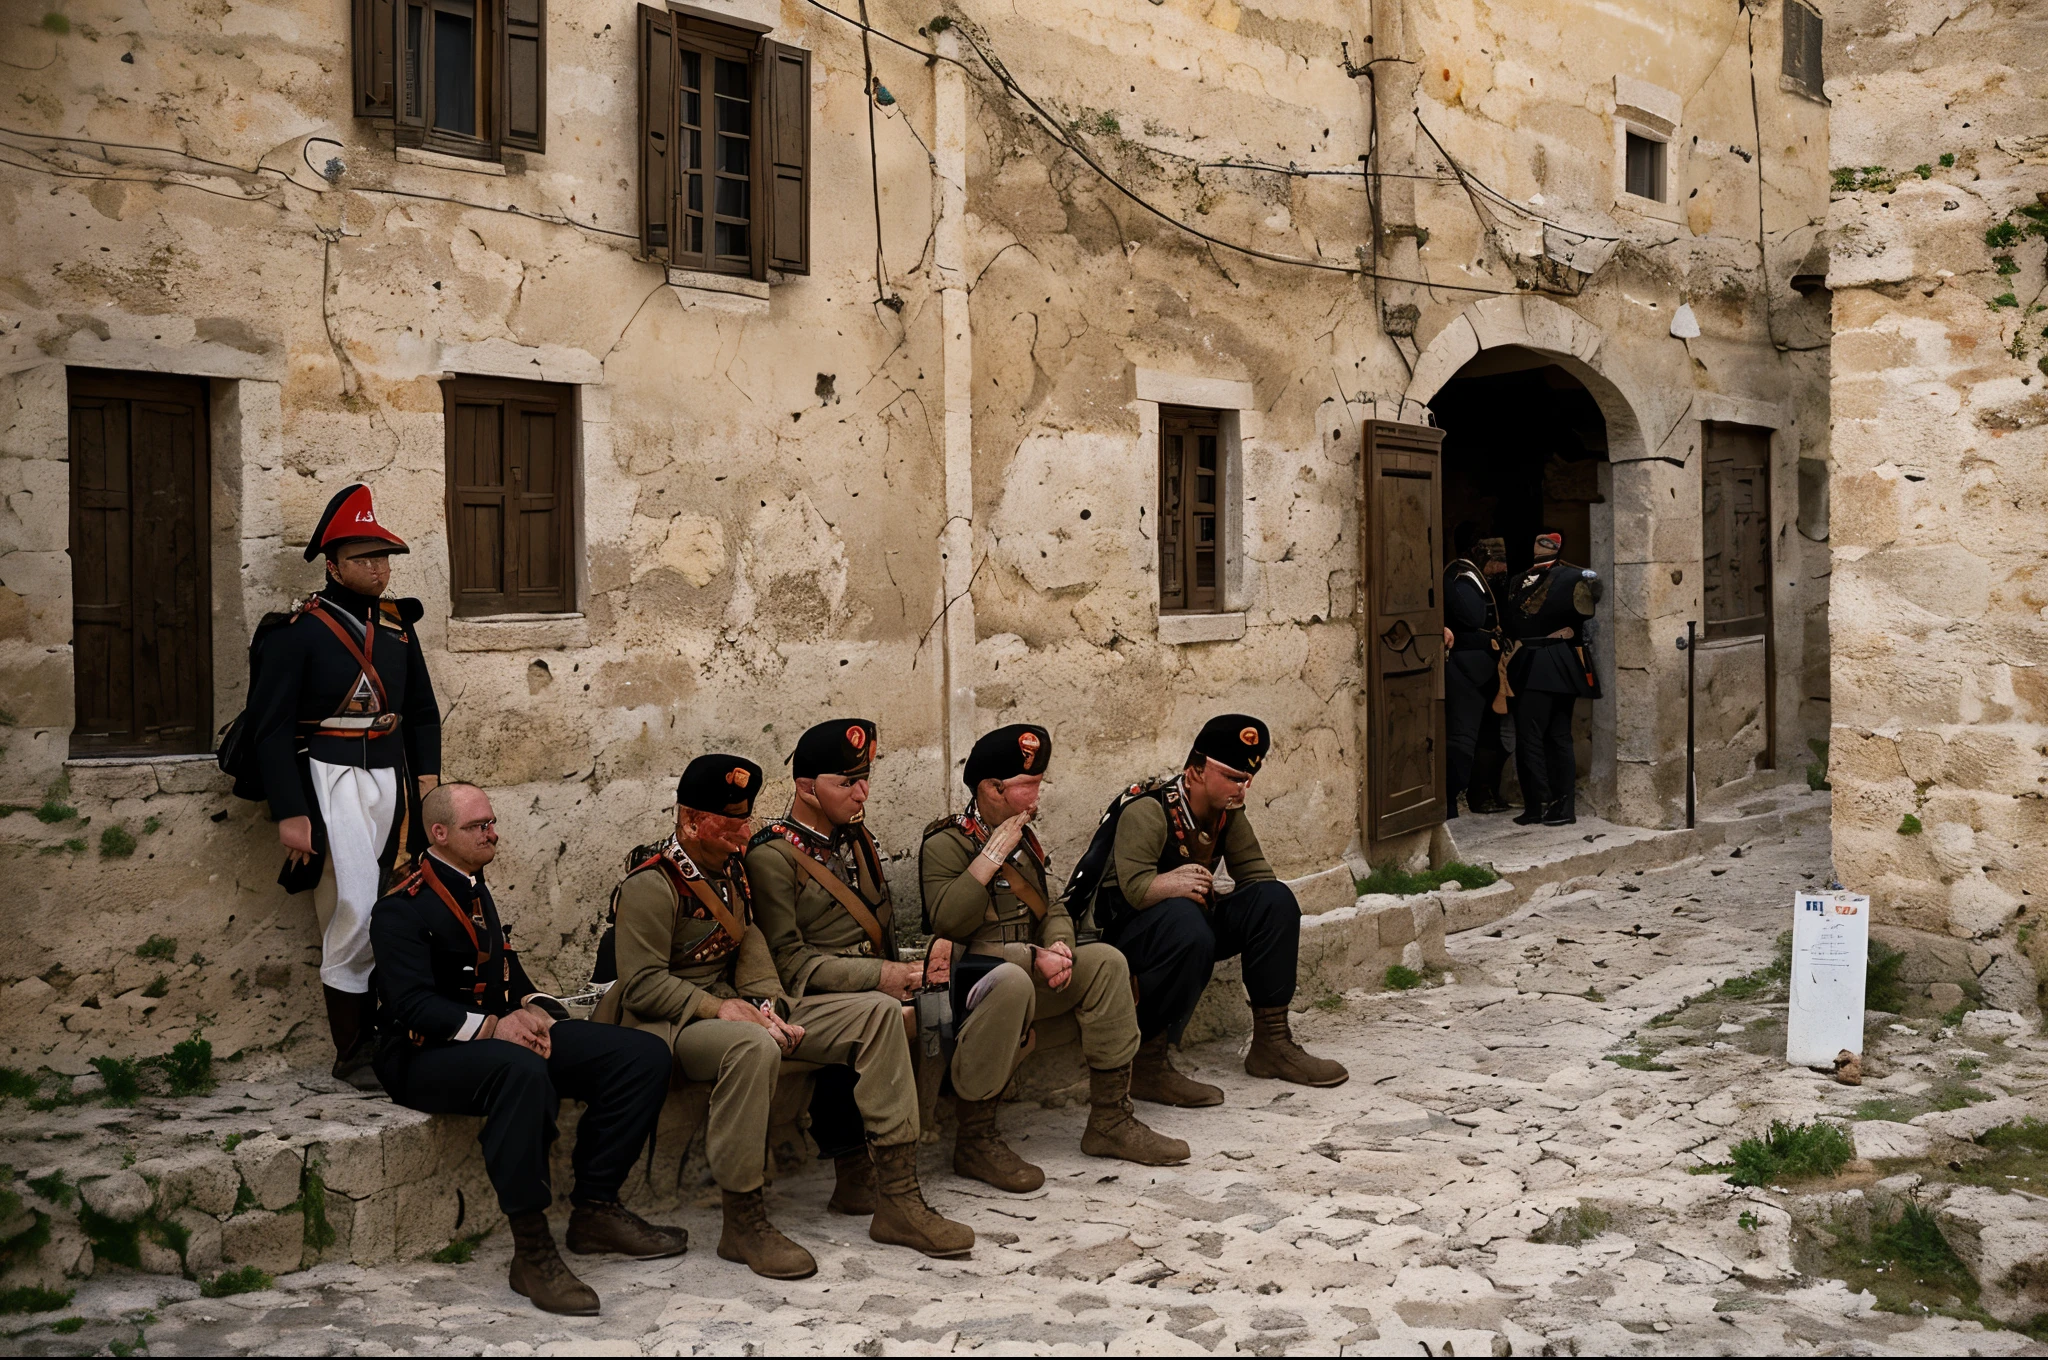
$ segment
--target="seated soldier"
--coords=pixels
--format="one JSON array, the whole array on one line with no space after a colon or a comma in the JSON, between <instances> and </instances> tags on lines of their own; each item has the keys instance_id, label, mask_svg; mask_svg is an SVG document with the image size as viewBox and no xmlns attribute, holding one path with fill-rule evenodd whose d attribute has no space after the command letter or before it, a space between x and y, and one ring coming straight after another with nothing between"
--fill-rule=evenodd
<instances>
[{"instance_id":1,"label":"seated soldier","mask_svg":"<svg viewBox=\"0 0 2048 1360\"><path fill-rule=\"evenodd\" d=\"M1123 952L1138 986L1138 1022L1143 1038L1131 1091L1140 1099L1182 1107L1220 1104L1224 1093L1174 1070L1168 1056L1168 1044L1178 1041L1218 961L1242 954L1242 978L1254 1019L1254 1037L1244 1065L1248 1074L1314 1086L1337 1086L1349 1077L1343 1065L1305 1053L1291 1036L1289 1009L1295 987L1301 910L1293 894L1272 872L1244 809L1250 783L1267 756L1270 740L1266 724L1245 714L1215 717L1202 728L1180 775L1124 805L1115 829L1112 861L1095 898L1095 918L1108 941ZM1215 884L1217 865L1226 863L1233 890L1218 897Z\"/></svg>"},{"instance_id":2,"label":"seated soldier","mask_svg":"<svg viewBox=\"0 0 2048 1360\"><path fill-rule=\"evenodd\" d=\"M1048 857L1030 828L1050 754L1050 735L1041 726L1015 725L993 731L974 744L962 776L971 796L966 810L929 825L921 847L920 870L927 928L948 947L958 1040L950 1070L958 1119L954 1171L1016 1194L1042 1185L1043 1170L1022 1160L998 1135L997 1108L1037 1018L1075 1012L1090 1077L1091 1112L1080 1144L1084 1153L1150 1165L1178 1164L1190 1156L1187 1143L1158 1134L1137 1119L1130 1104L1131 1062L1139 1041L1128 968L1117 950L1096 942L1075 947L1073 922L1049 886Z\"/></svg>"},{"instance_id":3,"label":"seated soldier","mask_svg":"<svg viewBox=\"0 0 2048 1360\"><path fill-rule=\"evenodd\" d=\"M743 1000L735 983L735 968L754 913L744 861L750 813L762 779L759 767L739 757L712 754L693 760L678 783L676 831L623 881L616 902L617 1010L622 1023L658 1033L671 1047L677 1068L687 1080L713 1083L707 1126L707 1158L723 1197L724 1225L717 1253L772 1279L806 1278L817 1270L813 1256L768 1223L763 1192L770 1107L783 1058L886 1069L889 1039L903 1044L899 1007L883 996L822 1015L822 1034L806 1049L806 1030L777 1007L788 1004L771 978L765 988L775 995ZM914 1108L907 1133L893 1124L875 1131L883 1137L916 1139ZM927 1216L913 1172L906 1198ZM901 1221L876 1215L885 1230ZM885 1072L877 1091L892 1084ZM904 1203L903 1219L915 1211Z\"/></svg>"},{"instance_id":4,"label":"seated soldier","mask_svg":"<svg viewBox=\"0 0 2048 1360\"><path fill-rule=\"evenodd\" d=\"M829 1208L854 1215L873 1214L870 1237L940 1257L965 1255L975 1242L972 1229L934 1214L922 1200L916 1176L920 1116L914 1066L901 1007L921 983L922 967L897 961L891 902L875 840L862 823L876 738L875 723L851 718L816 725L802 736L793 753L794 794L790 813L757 833L744 860L758 920L791 1003L790 1018L805 1034L793 1056L827 1064L813 1108L813 1128L822 1152L835 1158L836 1186ZM844 1076L848 1073L860 1122L835 1137L832 1113L845 1102Z\"/></svg>"},{"instance_id":5,"label":"seated soldier","mask_svg":"<svg viewBox=\"0 0 2048 1360\"><path fill-rule=\"evenodd\" d=\"M682 1254L688 1244L685 1231L650 1225L619 1204L620 1189L654 1129L668 1088L668 1054L652 1037L554 1015L533 1002L539 995L510 946L482 871L494 858L498 835L489 798L474 785L449 782L428 792L421 808L430 847L416 871L374 905L369 931L386 1029L375 1071L396 1102L426 1112L484 1116L481 1142L486 1167L515 1241L510 1287L547 1312L587 1315L599 1312L599 1296L570 1272L557 1253L544 1212L551 1202L549 1158L561 1096L589 1103L577 1132L567 1244L573 1253L613 1251L641 1260Z\"/></svg>"}]
</instances>

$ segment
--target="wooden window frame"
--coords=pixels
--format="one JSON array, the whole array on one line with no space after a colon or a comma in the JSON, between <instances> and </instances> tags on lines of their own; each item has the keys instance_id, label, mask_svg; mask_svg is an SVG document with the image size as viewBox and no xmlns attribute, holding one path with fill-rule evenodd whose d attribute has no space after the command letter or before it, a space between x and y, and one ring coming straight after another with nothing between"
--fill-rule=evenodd
<instances>
[{"instance_id":1,"label":"wooden window frame","mask_svg":"<svg viewBox=\"0 0 2048 1360\"><path fill-rule=\"evenodd\" d=\"M1623 131L1623 187L1627 194L1661 204L1670 202L1670 148L1668 140L1633 125ZM1638 141L1649 147L1650 173L1652 193L1641 193L1633 187L1633 176L1629 162L1633 146Z\"/></svg>"},{"instance_id":2,"label":"wooden window frame","mask_svg":"<svg viewBox=\"0 0 2048 1360\"><path fill-rule=\"evenodd\" d=\"M1218 409L1163 404L1159 407L1157 529L1159 546L1160 613L1200 615L1226 612L1227 502L1230 486L1226 412ZM1200 439L1213 437L1214 465L1205 472L1200 466ZM1205 551L1210 557L1210 584L1198 585L1200 555ZM1203 501L1195 491L1203 474L1213 478L1210 498ZM1206 543L1200 538L1201 520L1208 518L1211 533Z\"/></svg>"},{"instance_id":3,"label":"wooden window frame","mask_svg":"<svg viewBox=\"0 0 2048 1360\"><path fill-rule=\"evenodd\" d=\"M546 0L351 0L356 116L392 122L396 144L477 160L500 161L507 149L544 153L546 114ZM476 127L474 135L455 133L435 126L437 94L433 77L433 13L468 9L474 26Z\"/></svg>"},{"instance_id":4,"label":"wooden window frame","mask_svg":"<svg viewBox=\"0 0 2048 1360\"><path fill-rule=\"evenodd\" d=\"M455 375L443 380L445 462L452 618L486 618L516 614L570 614L578 610L580 577L577 549L582 511L580 425L576 387L489 376ZM554 553L561 566L559 586L543 595L523 589L518 578L522 556L522 517L517 503L521 495L553 499L556 515ZM510 416L521 409L553 411L558 436L553 485L543 493L514 491L517 476ZM501 412L500 445L506 464L502 481L491 485L460 482L460 408L465 405L496 405ZM494 501L502 508L501 535L498 551L499 590L479 589L469 573L470 545L464 517L467 508Z\"/></svg>"},{"instance_id":5,"label":"wooden window frame","mask_svg":"<svg viewBox=\"0 0 2048 1360\"><path fill-rule=\"evenodd\" d=\"M179 654L188 664L191 710L184 714L183 736L170 741L145 739L140 679L149 645L137 618L144 602L133 586L145 569L138 561L145 524L161 524L131 500L137 489L132 462L127 479L129 530L124 553L129 580L129 725L126 736L81 734L78 723L84 714L77 626L73 646L75 713L68 754L74 758L142 757L205 753L213 748L212 476L210 438L211 393L204 378L71 367L67 372L67 437L75 443L80 399L128 403L131 408L154 401L192 407L193 465L187 490L193 511L193 617L188 621L189 645ZM77 603L85 595L80 582L89 535L85 521L93 494L79 486L84 462L79 449L71 448L69 540L72 565L74 619L93 607ZM134 449L131 409L129 452Z\"/></svg>"},{"instance_id":6,"label":"wooden window frame","mask_svg":"<svg viewBox=\"0 0 2048 1360\"><path fill-rule=\"evenodd\" d=\"M675 3L662 8L639 6L641 180L639 196L643 255L679 269L766 281L770 274L809 274L809 183L810 177L809 52L770 40L768 27ZM716 61L743 62L749 79L746 257L717 253L717 198ZM698 62L697 122L684 123L688 107L683 75L690 56ZM694 216L703 224L702 246L693 250L688 229ZM702 175L703 191L695 208L688 199L692 175ZM701 158L692 160L693 134Z\"/></svg>"}]
</instances>

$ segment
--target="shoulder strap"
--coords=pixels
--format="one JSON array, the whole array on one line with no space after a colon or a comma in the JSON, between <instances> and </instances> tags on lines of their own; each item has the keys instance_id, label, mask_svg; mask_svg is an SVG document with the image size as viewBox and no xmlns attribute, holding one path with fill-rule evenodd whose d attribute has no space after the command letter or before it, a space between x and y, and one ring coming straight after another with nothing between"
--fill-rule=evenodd
<instances>
[{"instance_id":1,"label":"shoulder strap","mask_svg":"<svg viewBox=\"0 0 2048 1360\"><path fill-rule=\"evenodd\" d=\"M736 918L719 897L702 879L673 875L681 879L711 914L714 919L736 944L743 941L745 931Z\"/></svg>"},{"instance_id":2,"label":"shoulder strap","mask_svg":"<svg viewBox=\"0 0 2048 1360\"><path fill-rule=\"evenodd\" d=\"M327 612L316 595L303 612L316 618L328 628L347 650L371 684L381 708L388 708L388 701L385 688L372 662L375 631L375 617L366 629L364 645L358 646L350 632Z\"/></svg>"},{"instance_id":3,"label":"shoulder strap","mask_svg":"<svg viewBox=\"0 0 2048 1360\"><path fill-rule=\"evenodd\" d=\"M883 949L883 934L881 924L868 905L841 880L826 868L777 837L773 842L794 864L827 892L857 923L877 950Z\"/></svg>"},{"instance_id":4,"label":"shoulder strap","mask_svg":"<svg viewBox=\"0 0 2048 1360\"><path fill-rule=\"evenodd\" d=\"M481 943L473 921L454 899L450 891L431 867L423 864L419 872L427 884L441 900L457 921L469 939L476 954L476 979L473 985L473 994L476 1001L481 1002L488 985L484 971L489 955Z\"/></svg>"},{"instance_id":5,"label":"shoulder strap","mask_svg":"<svg viewBox=\"0 0 2048 1360\"><path fill-rule=\"evenodd\" d=\"M1037 920L1043 921L1050 909L1044 896L1025 879L1019 865L1006 861L1000 872L1005 874L1011 890L1027 907Z\"/></svg>"}]
</instances>

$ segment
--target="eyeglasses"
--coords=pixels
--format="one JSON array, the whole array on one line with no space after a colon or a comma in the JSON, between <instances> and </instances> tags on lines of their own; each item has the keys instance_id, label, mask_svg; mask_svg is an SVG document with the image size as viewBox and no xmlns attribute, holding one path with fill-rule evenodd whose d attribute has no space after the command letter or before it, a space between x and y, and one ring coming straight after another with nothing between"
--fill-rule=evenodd
<instances>
[{"instance_id":1,"label":"eyeglasses","mask_svg":"<svg viewBox=\"0 0 2048 1360\"><path fill-rule=\"evenodd\" d=\"M457 829L467 832L477 832L494 830L497 824L497 820L493 818L478 821L466 822L459 825Z\"/></svg>"}]
</instances>

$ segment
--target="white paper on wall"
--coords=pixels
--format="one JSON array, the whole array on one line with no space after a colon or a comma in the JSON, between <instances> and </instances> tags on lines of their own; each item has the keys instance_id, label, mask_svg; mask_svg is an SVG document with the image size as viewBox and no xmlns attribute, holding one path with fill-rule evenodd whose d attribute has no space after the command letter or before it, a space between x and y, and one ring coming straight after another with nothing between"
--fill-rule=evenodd
<instances>
[{"instance_id":1,"label":"white paper on wall","mask_svg":"<svg viewBox=\"0 0 2048 1360\"><path fill-rule=\"evenodd\" d=\"M1787 1046L1787 1063L1812 1067L1831 1067L1840 1050L1862 1053L1870 907L1868 896L1844 892L1802 892L1795 894Z\"/></svg>"}]
</instances>

